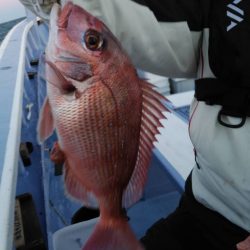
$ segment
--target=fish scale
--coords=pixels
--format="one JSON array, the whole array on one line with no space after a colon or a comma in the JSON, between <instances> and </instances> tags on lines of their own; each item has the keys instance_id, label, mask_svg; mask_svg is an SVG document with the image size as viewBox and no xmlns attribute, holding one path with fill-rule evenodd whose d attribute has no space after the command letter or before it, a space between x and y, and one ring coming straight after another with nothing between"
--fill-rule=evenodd
<instances>
[{"instance_id":1,"label":"fish scale","mask_svg":"<svg viewBox=\"0 0 250 250\"><path fill-rule=\"evenodd\" d=\"M73 155L81 160L84 166L83 175L86 175L86 169L90 168L92 170L95 166L97 172L93 178L95 180L105 180L105 185L109 185L108 179L115 174L116 168L108 167L99 168L99 165L113 166L114 162L118 165L125 165L122 169L127 170L127 166L123 163L127 163L130 156L128 152L121 155L118 149L122 147L122 141L128 142L129 131L124 131L125 129L130 130L124 126L117 128L117 116L116 112L119 112L119 116L122 120L122 114L124 117L128 113L126 109L122 112L120 109L116 110L113 98L110 98L110 92L103 84L99 84L100 86L89 88L78 102L74 103L75 102L68 103L66 99L60 102L60 112L56 113L54 117L57 122L57 130L60 137L59 143L60 142L62 149L67 148L67 153L71 159ZM93 163L84 159L92 157L95 158ZM136 138L132 135L131 143L136 143ZM119 135L114 136L116 128L120 131ZM56 107L56 102L51 104L51 105ZM67 139L69 138L76 138L72 141ZM122 139L118 138L120 136L124 135ZM102 118L104 113L105 115L105 119ZM120 175L125 175L121 171ZM114 124L110 127L110 123ZM136 127L139 128L139 123Z\"/></svg>"}]
</instances>

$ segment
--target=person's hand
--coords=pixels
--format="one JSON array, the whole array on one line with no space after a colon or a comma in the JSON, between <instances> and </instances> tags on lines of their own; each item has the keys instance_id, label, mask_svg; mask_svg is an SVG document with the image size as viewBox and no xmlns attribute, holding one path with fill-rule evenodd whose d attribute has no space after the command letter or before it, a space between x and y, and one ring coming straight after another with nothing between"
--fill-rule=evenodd
<instances>
[{"instance_id":1,"label":"person's hand","mask_svg":"<svg viewBox=\"0 0 250 250\"><path fill-rule=\"evenodd\" d=\"M237 244L237 250L250 250L250 236L248 236L245 240Z\"/></svg>"}]
</instances>

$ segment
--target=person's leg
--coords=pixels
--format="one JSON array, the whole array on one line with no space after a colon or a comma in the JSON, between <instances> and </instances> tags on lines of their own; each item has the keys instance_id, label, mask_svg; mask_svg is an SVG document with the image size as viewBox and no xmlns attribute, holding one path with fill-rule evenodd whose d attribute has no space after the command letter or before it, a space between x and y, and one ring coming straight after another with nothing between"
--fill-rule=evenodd
<instances>
[{"instance_id":1,"label":"person's leg","mask_svg":"<svg viewBox=\"0 0 250 250\"><path fill-rule=\"evenodd\" d=\"M146 234L141 240L146 250L196 250L194 249L211 250L208 246L204 245L204 241L201 236L202 229L200 224L194 219L190 213L186 210L184 197L182 199L179 206L170 216L169 215L166 219L162 219L157 222L148 230Z\"/></svg>"},{"instance_id":2,"label":"person's leg","mask_svg":"<svg viewBox=\"0 0 250 250\"><path fill-rule=\"evenodd\" d=\"M148 230L146 234L141 240L142 244L144 245L146 250L194 250L198 249L207 250L236 250L236 244L245 238L246 238L249 233L235 225L219 214L207 208L195 200L192 192L191 183L191 178L188 178L185 191L178 207L172 214L165 219L162 219L156 223Z\"/></svg>"}]
</instances>

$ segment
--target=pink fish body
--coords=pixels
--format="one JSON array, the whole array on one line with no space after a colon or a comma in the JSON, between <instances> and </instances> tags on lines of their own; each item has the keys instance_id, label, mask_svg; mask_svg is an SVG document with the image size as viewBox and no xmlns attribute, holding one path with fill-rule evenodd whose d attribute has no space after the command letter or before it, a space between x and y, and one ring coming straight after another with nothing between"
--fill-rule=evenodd
<instances>
[{"instance_id":1,"label":"pink fish body","mask_svg":"<svg viewBox=\"0 0 250 250\"><path fill-rule=\"evenodd\" d=\"M65 171L64 175L66 189L69 194L81 201L87 206L93 206L93 197L97 202L100 209L100 219L93 233L85 245L83 250L139 250L143 249L131 230L121 208L130 206L140 198L147 176L148 168L157 129L160 125L159 119L164 118L162 112L167 110L161 103L163 97L153 90L150 84L138 78L135 68L117 40L103 23L78 6L69 2L61 10L58 4L53 6L51 17L49 41L46 52L46 73L48 97L42 109L38 129L40 141L44 141L56 129L60 151L65 162Z\"/></svg>"}]
</instances>

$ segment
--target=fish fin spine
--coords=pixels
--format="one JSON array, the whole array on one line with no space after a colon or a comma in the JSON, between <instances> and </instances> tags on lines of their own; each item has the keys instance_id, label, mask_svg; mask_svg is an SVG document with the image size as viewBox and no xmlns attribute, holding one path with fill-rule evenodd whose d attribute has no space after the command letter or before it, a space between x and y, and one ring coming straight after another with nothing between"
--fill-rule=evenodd
<instances>
[{"instance_id":1,"label":"fish fin spine","mask_svg":"<svg viewBox=\"0 0 250 250\"><path fill-rule=\"evenodd\" d=\"M152 154L152 150L154 146L153 143L157 141L156 136L160 132L158 128L163 127L160 121L162 119L166 119L165 112L169 111L163 103L164 101L168 101L165 97L153 89L154 86L149 83L145 81L141 81L142 96L143 100L142 105L142 110L141 127L138 153L136 162L136 166L132 175L130 181L125 190L123 197L123 207L129 207L140 199L143 193L143 189L145 185L147 179L147 175Z\"/></svg>"}]
</instances>

